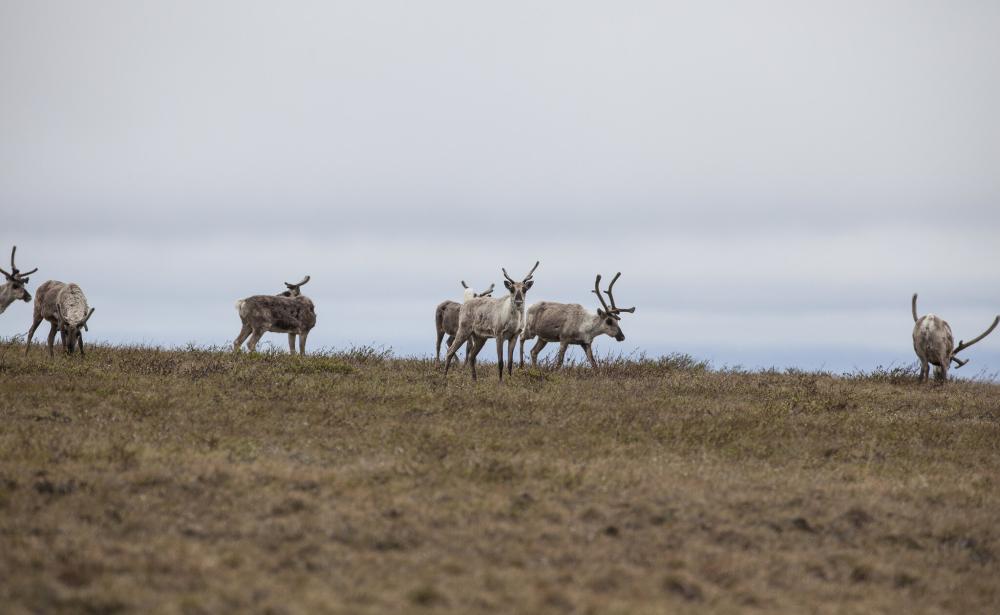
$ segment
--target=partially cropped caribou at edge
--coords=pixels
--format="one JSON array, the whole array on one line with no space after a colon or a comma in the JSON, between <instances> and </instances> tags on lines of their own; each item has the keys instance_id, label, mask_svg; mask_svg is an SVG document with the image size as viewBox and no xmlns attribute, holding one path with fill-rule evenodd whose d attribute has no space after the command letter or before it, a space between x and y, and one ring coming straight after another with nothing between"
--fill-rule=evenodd
<instances>
[{"instance_id":1,"label":"partially cropped caribou at edge","mask_svg":"<svg viewBox=\"0 0 1000 615\"><path fill-rule=\"evenodd\" d=\"M28 276L38 271L36 268L26 272L22 272L17 269L15 263L15 258L16 246L14 246L11 253L11 271L8 272L0 268L0 272L5 276L6 282L0 286L0 315L14 302L18 300L22 300L29 303L32 299L31 294L27 291L26 286L29 281Z\"/></svg>"},{"instance_id":2,"label":"partially cropped caribou at edge","mask_svg":"<svg viewBox=\"0 0 1000 615\"><path fill-rule=\"evenodd\" d=\"M915 324L912 335L914 349L921 363L920 382L926 382L929 376L929 364L935 365L935 379L946 381L950 363L955 361L957 370L969 362L957 358L957 354L983 339L995 329L1000 321L1000 316L996 317L988 329L980 335L968 342L959 341L958 347L954 347L954 339L950 325L943 319L933 314L928 314L918 318L917 311L917 296L916 292L911 299L911 312Z\"/></svg>"}]
</instances>

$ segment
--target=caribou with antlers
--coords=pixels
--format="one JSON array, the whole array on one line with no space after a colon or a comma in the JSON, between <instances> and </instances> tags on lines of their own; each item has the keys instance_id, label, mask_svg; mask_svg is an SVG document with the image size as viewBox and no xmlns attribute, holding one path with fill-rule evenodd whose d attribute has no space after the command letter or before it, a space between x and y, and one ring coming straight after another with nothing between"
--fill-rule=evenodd
<instances>
[{"instance_id":1,"label":"caribou with antlers","mask_svg":"<svg viewBox=\"0 0 1000 615\"><path fill-rule=\"evenodd\" d=\"M929 363L935 366L935 377L942 381L947 380L947 373L951 362L956 362L956 370L969 362L958 359L956 355L989 335L1000 323L1000 316L997 316L986 331L968 342L959 341L958 347L954 347L954 339L949 323L932 313L918 318L917 309L917 296L914 292L911 303L911 311L915 324L912 335L914 349L921 363L920 382L926 382L929 376Z\"/></svg>"},{"instance_id":2,"label":"caribou with antlers","mask_svg":"<svg viewBox=\"0 0 1000 615\"><path fill-rule=\"evenodd\" d=\"M557 369L562 367L567 349L570 344L582 346L593 369L598 367L592 351L592 343L595 338L603 334L612 337L618 342L624 341L625 337L620 327L621 313L635 313L635 307L625 308L618 308L613 297L613 287L622 273L618 272L605 291L611 303L610 308L602 297L600 289L601 274L596 275L594 291L602 307L597 309L596 313L591 313L580 304L566 304L554 302L542 302L532 305L527 311L525 324L520 339L520 365L524 367L524 345L527 340L539 338L531 350L532 366L536 366L539 352L550 342L559 342L560 346L557 361Z\"/></svg>"},{"instance_id":3,"label":"caribou with antlers","mask_svg":"<svg viewBox=\"0 0 1000 615\"><path fill-rule=\"evenodd\" d=\"M288 289L276 295L258 295L239 300L235 304L243 326L234 343L234 350L238 350L244 341L249 337L248 348L251 352L255 351L256 345L265 332L287 333L290 353L295 355L295 339L297 334L299 339L299 354L305 354L306 341L309 333L316 323L315 305L309 298L301 294L301 287L311 279L307 274L298 284L284 283Z\"/></svg>"},{"instance_id":4,"label":"caribou with antlers","mask_svg":"<svg viewBox=\"0 0 1000 615\"><path fill-rule=\"evenodd\" d=\"M49 321L51 326L47 341L50 356L54 355L53 347L55 335L59 331L65 352L72 354L78 345L81 356L85 355L82 332L89 329L87 324L95 309L88 307L87 300L81 288L75 283L65 283L53 280L49 280L40 285L37 290L34 305L33 322L27 334L25 354L29 351L33 335L43 320Z\"/></svg>"},{"instance_id":5,"label":"caribou with antlers","mask_svg":"<svg viewBox=\"0 0 1000 615\"><path fill-rule=\"evenodd\" d=\"M512 373L513 356L514 346L523 324L526 292L533 286L533 274L539 265L538 261L521 281L516 281L502 268L505 279L504 284L509 292L507 296L501 298L481 297L471 299L462 304L460 308L458 329L454 340L448 350L445 363L445 377L448 372L452 360L460 347L469 341L473 343L467 358L473 379L477 379L476 357L488 338L496 338L499 378L502 383L504 366L503 353L503 343L508 342L507 362L508 366L508 375Z\"/></svg>"},{"instance_id":6,"label":"caribou with antlers","mask_svg":"<svg viewBox=\"0 0 1000 615\"><path fill-rule=\"evenodd\" d=\"M458 329L459 315L461 304L452 300L447 300L440 303L435 310L436 344L436 363L440 362L440 351L443 338L447 335L446 349L451 346ZM461 284L464 290L464 297L463 302L473 298L491 296L495 285L491 283L488 289L481 293L477 293L462 280ZM466 361L472 345L471 340L466 345Z\"/></svg>"},{"instance_id":7,"label":"caribou with antlers","mask_svg":"<svg viewBox=\"0 0 1000 615\"><path fill-rule=\"evenodd\" d=\"M11 254L11 271L8 272L0 268L0 273L4 274L6 281L0 288L0 315L15 301L22 300L29 303L32 299L31 294L27 291L26 286L29 281L28 276L38 271L36 268L26 272L22 272L17 269L15 263L16 246L13 246Z\"/></svg>"}]
</instances>

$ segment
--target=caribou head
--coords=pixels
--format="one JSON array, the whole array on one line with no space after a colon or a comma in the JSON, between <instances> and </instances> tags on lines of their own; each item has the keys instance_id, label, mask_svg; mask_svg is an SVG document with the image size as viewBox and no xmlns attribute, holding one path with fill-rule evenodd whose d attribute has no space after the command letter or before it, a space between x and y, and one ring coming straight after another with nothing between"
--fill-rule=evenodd
<instances>
[{"instance_id":1,"label":"caribou head","mask_svg":"<svg viewBox=\"0 0 1000 615\"><path fill-rule=\"evenodd\" d=\"M17 300L22 300L29 303L32 299L32 295L27 291L26 286L29 282L28 276L36 272L37 268L24 272L19 271L15 264L15 260L16 246L14 246L11 253L11 270L9 273L0 267L0 273L4 274L6 282L0 290L0 314L12 303Z\"/></svg>"},{"instance_id":2,"label":"caribou head","mask_svg":"<svg viewBox=\"0 0 1000 615\"><path fill-rule=\"evenodd\" d=\"M625 337L620 327L621 313L635 313L635 307L625 308L620 308L616 306L613 294L613 287L620 276L622 272L617 272L608 287L604 292L608 297L611 303L610 308L603 298L599 286L602 276L598 274L595 281L595 286L593 291L597 296L603 308L597 310L597 314L602 320L602 332L612 337L617 341L624 341Z\"/></svg>"},{"instance_id":3,"label":"caribou head","mask_svg":"<svg viewBox=\"0 0 1000 615\"><path fill-rule=\"evenodd\" d=\"M299 283L293 284L285 282L287 290L279 293L279 296L293 298L301 296L301 287L310 281L310 276L306 275Z\"/></svg>"},{"instance_id":4,"label":"caribou head","mask_svg":"<svg viewBox=\"0 0 1000 615\"><path fill-rule=\"evenodd\" d=\"M501 269L505 278L504 284L508 291L511 293L515 307L520 310L524 305L526 292L533 286L532 275L539 265L539 260L536 263L526 276L519 282L510 277L504 268Z\"/></svg>"},{"instance_id":5,"label":"caribou head","mask_svg":"<svg viewBox=\"0 0 1000 615\"><path fill-rule=\"evenodd\" d=\"M83 320L76 322L72 322L63 316L61 303L56 303L57 321L57 325L58 329L61 333L62 341L66 352L72 354L78 345L82 347L82 331L87 330L88 332L87 322L94 312L96 308L90 308Z\"/></svg>"}]
</instances>

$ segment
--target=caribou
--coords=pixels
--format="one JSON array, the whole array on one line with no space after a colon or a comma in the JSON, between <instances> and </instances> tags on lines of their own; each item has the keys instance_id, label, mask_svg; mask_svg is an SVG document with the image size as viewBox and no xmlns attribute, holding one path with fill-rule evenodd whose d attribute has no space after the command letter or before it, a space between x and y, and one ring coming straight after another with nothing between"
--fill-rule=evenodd
<instances>
[{"instance_id":1,"label":"caribou","mask_svg":"<svg viewBox=\"0 0 1000 615\"><path fill-rule=\"evenodd\" d=\"M299 353L304 355L308 334L315 325L316 317L314 304L309 298L301 294L301 287L311 279L307 274L299 283L293 284L285 282L286 290L276 295L257 295L236 301L236 306L243 326L234 343L234 351L238 351L248 336L247 346L251 353L255 351L257 343L265 332L287 333L290 354L295 354L295 339L298 334Z\"/></svg>"},{"instance_id":2,"label":"caribou","mask_svg":"<svg viewBox=\"0 0 1000 615\"><path fill-rule=\"evenodd\" d=\"M446 351L453 341L458 329L459 313L462 304L449 300L440 303L435 310L436 344L436 353L435 362L439 364L441 346L444 335L448 336L446 343ZM491 297L495 285L491 283L488 289L481 293L477 293L462 280L461 284L464 290L463 297L463 302L478 297ZM471 339L466 345L466 359L467 361L471 347Z\"/></svg>"},{"instance_id":3,"label":"caribou","mask_svg":"<svg viewBox=\"0 0 1000 615\"><path fill-rule=\"evenodd\" d=\"M635 313L635 307L625 308L617 307L613 294L613 287L622 273L618 272L604 292L612 304L610 308L602 296L600 288L601 274L597 274L594 288L591 292L595 293L601 305L595 313L590 312L581 305L552 302L542 302L532 305L527 311L525 323L520 339L520 366L524 367L524 345L527 340L538 338L531 350L532 367L537 365L539 352L550 342L560 343L556 367L562 368L567 347L571 344L582 346L592 367L596 369L597 364L592 351L593 340L600 335L607 335L619 342L624 341L625 336L620 327L621 313Z\"/></svg>"},{"instance_id":4,"label":"caribou","mask_svg":"<svg viewBox=\"0 0 1000 615\"><path fill-rule=\"evenodd\" d=\"M451 362L460 347L471 340L473 346L467 355L467 362L470 366L473 380L477 379L476 358L486 341L491 337L496 339L499 379L502 384L504 367L503 352L503 343L508 341L507 363L509 376L512 371L514 345L523 325L525 296L533 284L533 274L539 265L537 260L535 265L521 281L516 281L502 268L505 279L504 284L509 294L501 298L485 297L473 298L463 303L460 308L458 328L454 339L447 352L444 373L446 378Z\"/></svg>"},{"instance_id":5,"label":"caribou","mask_svg":"<svg viewBox=\"0 0 1000 615\"><path fill-rule=\"evenodd\" d=\"M95 309L88 307L87 300L81 288L75 283L65 283L53 280L49 280L40 285L36 292L33 315L33 322L27 334L25 354L29 351L33 335L43 319L49 321L51 326L47 341L50 356L54 355L53 345L56 333L59 332L65 353L72 354L78 345L81 356L85 355L82 332L89 329L87 324Z\"/></svg>"},{"instance_id":6,"label":"caribou","mask_svg":"<svg viewBox=\"0 0 1000 615\"><path fill-rule=\"evenodd\" d=\"M929 364L936 366L934 378L945 382L950 364L954 361L957 370L969 361L959 359L956 355L989 335L1000 323L1000 315L997 316L987 330L969 342L959 341L958 346L954 347L954 339L950 325L946 321L934 314L928 314L918 318L917 305L918 294L914 293L911 302L912 317L915 323L912 335L914 349L921 363L920 382L926 382L929 377Z\"/></svg>"},{"instance_id":7,"label":"caribou","mask_svg":"<svg viewBox=\"0 0 1000 615\"><path fill-rule=\"evenodd\" d=\"M0 315L14 302L21 299L25 302L30 302L32 298L31 294L27 291L26 286L29 282L28 276L38 271L36 268L26 272L22 272L18 270L15 264L15 260L16 246L13 246L10 262L11 270L12 271L8 272L0 268L0 273L4 274L6 281L0 288Z\"/></svg>"}]
</instances>

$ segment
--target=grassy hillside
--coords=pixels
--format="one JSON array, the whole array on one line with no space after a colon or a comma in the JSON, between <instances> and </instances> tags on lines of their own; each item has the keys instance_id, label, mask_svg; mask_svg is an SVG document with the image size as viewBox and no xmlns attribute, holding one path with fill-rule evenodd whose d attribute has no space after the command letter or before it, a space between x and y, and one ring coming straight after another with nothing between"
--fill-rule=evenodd
<instances>
[{"instance_id":1,"label":"grassy hillside","mask_svg":"<svg viewBox=\"0 0 1000 615\"><path fill-rule=\"evenodd\" d=\"M285 355L93 347L86 358L47 355L9 342L0 347L0 599L4 612L140 612L213 613L249 609L279 613L400 611L660 613L670 611L901 612L1000 612L1000 386L971 381L921 387L909 371L841 378L823 374L716 372L683 357L616 363L600 370L521 371L501 387L488 367L477 385L460 369L445 383L432 362L398 359L371 350L298 358Z\"/></svg>"}]
</instances>

